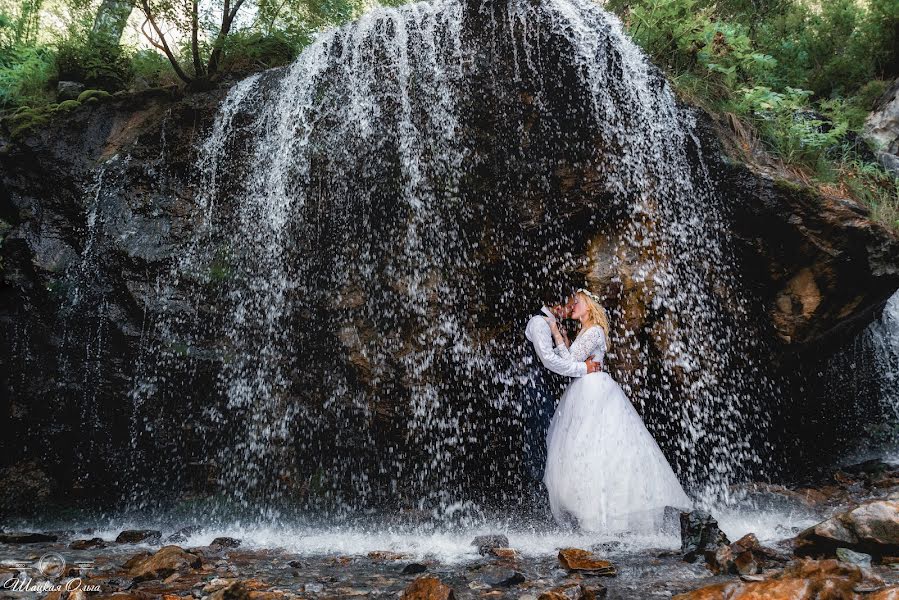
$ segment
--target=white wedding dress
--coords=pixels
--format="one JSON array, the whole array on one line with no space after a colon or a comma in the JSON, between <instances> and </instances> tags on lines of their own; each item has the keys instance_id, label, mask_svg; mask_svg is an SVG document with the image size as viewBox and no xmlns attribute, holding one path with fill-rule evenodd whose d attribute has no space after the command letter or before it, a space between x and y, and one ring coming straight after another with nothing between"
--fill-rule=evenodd
<instances>
[{"instance_id":1,"label":"white wedding dress","mask_svg":"<svg viewBox=\"0 0 899 600\"><path fill-rule=\"evenodd\" d=\"M552 419L547 436L547 459L543 480L548 490L552 513L558 522L575 524L585 531L647 533L660 530L666 505L688 511L692 504L662 452L622 389L607 372L601 371L574 379L564 393ZM581 363L591 356L601 362L606 350L604 331L599 327L593 326L581 332L569 348L557 346L555 351L564 358Z\"/></svg>"}]
</instances>

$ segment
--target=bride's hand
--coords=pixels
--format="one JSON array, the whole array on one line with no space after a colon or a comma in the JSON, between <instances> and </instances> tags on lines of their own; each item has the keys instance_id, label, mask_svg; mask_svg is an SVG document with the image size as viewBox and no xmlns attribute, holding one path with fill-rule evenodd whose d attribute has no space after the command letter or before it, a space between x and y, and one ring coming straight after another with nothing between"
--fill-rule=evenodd
<instances>
[{"instance_id":1,"label":"bride's hand","mask_svg":"<svg viewBox=\"0 0 899 600\"><path fill-rule=\"evenodd\" d=\"M549 325L555 342L557 346L560 345L565 344L565 340L562 333L560 331L557 320L549 317L544 317Z\"/></svg>"}]
</instances>

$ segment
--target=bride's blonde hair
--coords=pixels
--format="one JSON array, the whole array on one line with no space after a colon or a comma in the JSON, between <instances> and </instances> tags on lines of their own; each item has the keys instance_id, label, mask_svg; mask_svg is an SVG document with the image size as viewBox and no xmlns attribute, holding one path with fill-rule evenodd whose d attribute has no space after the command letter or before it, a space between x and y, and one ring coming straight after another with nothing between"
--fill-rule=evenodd
<instances>
[{"instance_id":1,"label":"bride's blonde hair","mask_svg":"<svg viewBox=\"0 0 899 600\"><path fill-rule=\"evenodd\" d=\"M603 330L607 349L611 349L610 326L608 315L606 310L599 302L593 293L582 288L577 291L586 301L588 308L588 313L592 322L599 326Z\"/></svg>"}]
</instances>

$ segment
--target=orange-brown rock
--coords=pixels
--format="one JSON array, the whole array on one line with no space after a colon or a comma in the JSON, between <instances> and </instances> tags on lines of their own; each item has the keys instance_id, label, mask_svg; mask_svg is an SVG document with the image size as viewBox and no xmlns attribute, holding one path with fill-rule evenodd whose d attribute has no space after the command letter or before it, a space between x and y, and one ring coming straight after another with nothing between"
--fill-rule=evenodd
<instances>
[{"instance_id":1,"label":"orange-brown rock","mask_svg":"<svg viewBox=\"0 0 899 600\"><path fill-rule=\"evenodd\" d=\"M162 548L154 554L135 563L129 570L129 575L136 581L141 581L166 578L175 573L182 572L201 566L203 560L197 555L186 551L175 545L170 545Z\"/></svg>"},{"instance_id":2,"label":"orange-brown rock","mask_svg":"<svg viewBox=\"0 0 899 600\"><path fill-rule=\"evenodd\" d=\"M892 586L875 592L865 597L865 600L899 600L899 586Z\"/></svg>"},{"instance_id":3,"label":"orange-brown rock","mask_svg":"<svg viewBox=\"0 0 899 600\"><path fill-rule=\"evenodd\" d=\"M811 560L800 560L790 564L781 574L763 581L731 582L713 585L675 596L673 600L762 600L766 599L789 600L849 600L857 597L853 588L863 580L863 573L858 567L834 560L815 561Z\"/></svg>"},{"instance_id":4,"label":"orange-brown rock","mask_svg":"<svg viewBox=\"0 0 899 600\"><path fill-rule=\"evenodd\" d=\"M453 590L448 586L442 583L438 578L431 576L424 576L416 579L403 591L401 598L404 600L452 600L455 598Z\"/></svg>"},{"instance_id":5,"label":"orange-brown rock","mask_svg":"<svg viewBox=\"0 0 899 600\"><path fill-rule=\"evenodd\" d=\"M613 576L617 574L615 566L609 561L600 559L590 552L582 549L572 548L566 548L559 551L558 558L563 567L571 571L588 571L594 574L601 575L608 575Z\"/></svg>"},{"instance_id":6,"label":"orange-brown rock","mask_svg":"<svg viewBox=\"0 0 899 600\"><path fill-rule=\"evenodd\" d=\"M513 548L492 548L489 553L497 557L507 559L513 559L517 558L518 554Z\"/></svg>"}]
</instances>

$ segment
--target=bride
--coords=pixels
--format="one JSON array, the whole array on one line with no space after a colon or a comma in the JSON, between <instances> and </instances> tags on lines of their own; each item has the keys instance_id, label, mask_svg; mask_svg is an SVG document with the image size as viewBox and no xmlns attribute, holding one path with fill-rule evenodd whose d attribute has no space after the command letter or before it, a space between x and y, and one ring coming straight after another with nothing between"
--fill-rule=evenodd
<instances>
[{"instance_id":1,"label":"bride","mask_svg":"<svg viewBox=\"0 0 899 600\"><path fill-rule=\"evenodd\" d=\"M548 490L551 509L555 519L561 523L574 521L580 528L589 531L615 531L646 532L660 529L665 506L689 509L692 504L657 444L619 385L603 370L574 379L564 393L552 419L547 436L547 459L543 480ZM571 317L582 322L580 332L569 348L554 318L547 317L556 345L554 351L565 360L581 362L592 356L600 363L609 347L608 337L609 325L607 315L596 295L583 288L576 291Z\"/></svg>"}]
</instances>

